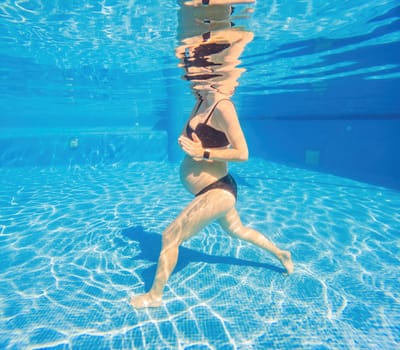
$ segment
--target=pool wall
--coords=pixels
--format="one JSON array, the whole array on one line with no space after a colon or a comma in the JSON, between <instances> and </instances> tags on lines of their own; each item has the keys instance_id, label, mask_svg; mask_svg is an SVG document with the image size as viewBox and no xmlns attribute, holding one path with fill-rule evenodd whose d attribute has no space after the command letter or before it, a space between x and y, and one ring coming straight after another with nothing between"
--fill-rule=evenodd
<instances>
[{"instance_id":1,"label":"pool wall","mask_svg":"<svg viewBox=\"0 0 400 350\"><path fill-rule=\"evenodd\" d=\"M133 128L87 129L57 129L3 129L0 138L0 166L48 166L90 164L96 165L103 163L109 164L121 162L154 161L162 161L167 159L167 132L160 130L153 130L149 128Z\"/></svg>"},{"instance_id":2,"label":"pool wall","mask_svg":"<svg viewBox=\"0 0 400 350\"><path fill-rule=\"evenodd\" d=\"M399 137L400 119L361 120L355 119L343 119L339 120L323 118L319 120L312 116L308 120L280 119L244 119L242 123L248 141L251 157L258 157L284 164L333 174L391 188L400 189L400 154L395 151L400 149L400 141ZM177 123L165 121L154 127L66 128L41 128L1 129L0 144L0 166L50 166L84 164L114 163L121 162L179 160L183 155L176 142L178 131Z\"/></svg>"},{"instance_id":3,"label":"pool wall","mask_svg":"<svg viewBox=\"0 0 400 350\"><path fill-rule=\"evenodd\" d=\"M285 92L265 94L264 96L246 95L246 89L239 91L238 98L242 123L245 130L252 154L286 164L334 174L392 188L400 189L400 111L400 100L398 94L399 78L374 78L364 72L340 78L329 78L318 83L283 84L282 88L295 90L291 93ZM391 62L398 56L399 45L392 44L381 49L375 58L386 59ZM355 57L362 61L364 58L363 51L339 57L348 60Z\"/></svg>"},{"instance_id":4,"label":"pool wall","mask_svg":"<svg viewBox=\"0 0 400 350\"><path fill-rule=\"evenodd\" d=\"M400 154L395 150L400 150L400 141L399 137L400 119L374 120L360 120L354 119L332 120L327 119L321 120L272 120L257 120L247 121L245 129L249 140L249 145L253 155L290 165L316 170L393 188L400 188Z\"/></svg>"}]
</instances>

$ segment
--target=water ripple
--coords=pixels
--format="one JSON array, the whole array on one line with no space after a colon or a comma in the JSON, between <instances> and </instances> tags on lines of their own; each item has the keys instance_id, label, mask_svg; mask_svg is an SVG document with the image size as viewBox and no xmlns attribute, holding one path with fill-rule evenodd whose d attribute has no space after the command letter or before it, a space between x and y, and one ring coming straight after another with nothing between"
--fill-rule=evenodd
<instances>
[{"instance_id":1,"label":"water ripple","mask_svg":"<svg viewBox=\"0 0 400 350\"><path fill-rule=\"evenodd\" d=\"M34 168L1 168L1 177L5 185L1 190L2 210L0 214L0 344L3 349L26 348L88 348L243 349L290 348L294 343L305 349L325 348L329 349L376 348L395 349L399 342L398 329L400 297L398 283L399 214L400 196L398 192L345 179L282 166L254 159L246 165L232 166L232 172L241 181L238 207L246 224L250 224L293 253L297 271L290 277L285 277L276 261L249 244L235 240L223 233L217 225L211 225L181 247L179 263L167 286L162 307L154 310L133 310L128 303L129 295L147 290L153 278L163 230L191 198L179 185L176 165L153 163L122 165L112 167Z\"/></svg>"}]
</instances>

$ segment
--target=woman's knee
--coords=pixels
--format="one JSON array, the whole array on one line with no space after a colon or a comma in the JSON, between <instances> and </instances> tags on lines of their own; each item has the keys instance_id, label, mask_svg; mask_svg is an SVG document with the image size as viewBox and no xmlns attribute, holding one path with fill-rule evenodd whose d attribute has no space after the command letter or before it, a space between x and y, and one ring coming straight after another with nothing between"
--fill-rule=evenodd
<instances>
[{"instance_id":1,"label":"woman's knee","mask_svg":"<svg viewBox=\"0 0 400 350\"><path fill-rule=\"evenodd\" d=\"M231 222L224 224L226 225L222 225L223 228L230 236L237 237L241 238L245 229L245 228L241 222L239 221L233 221L235 222Z\"/></svg>"},{"instance_id":2,"label":"woman's knee","mask_svg":"<svg viewBox=\"0 0 400 350\"><path fill-rule=\"evenodd\" d=\"M242 239L246 239L247 235L247 228L242 225L239 226L241 227L238 227L232 231L232 235L238 238Z\"/></svg>"},{"instance_id":3,"label":"woman's knee","mask_svg":"<svg viewBox=\"0 0 400 350\"><path fill-rule=\"evenodd\" d=\"M236 213L236 209L233 209L227 213L224 217L220 218L219 223L224 230L225 231L230 235L236 237L243 231L244 227L237 212Z\"/></svg>"}]
</instances>

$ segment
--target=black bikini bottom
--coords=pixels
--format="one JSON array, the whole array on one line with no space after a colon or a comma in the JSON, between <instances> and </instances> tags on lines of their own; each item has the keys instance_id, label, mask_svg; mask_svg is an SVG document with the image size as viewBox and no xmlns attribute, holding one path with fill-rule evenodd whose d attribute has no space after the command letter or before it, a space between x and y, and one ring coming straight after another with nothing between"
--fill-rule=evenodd
<instances>
[{"instance_id":1,"label":"black bikini bottom","mask_svg":"<svg viewBox=\"0 0 400 350\"><path fill-rule=\"evenodd\" d=\"M237 198L237 185L233 177L229 174L227 174L227 175L211 184L202 189L202 190L195 195L196 197L207 192L208 191L214 189L222 189L227 191L233 194L236 200Z\"/></svg>"}]
</instances>

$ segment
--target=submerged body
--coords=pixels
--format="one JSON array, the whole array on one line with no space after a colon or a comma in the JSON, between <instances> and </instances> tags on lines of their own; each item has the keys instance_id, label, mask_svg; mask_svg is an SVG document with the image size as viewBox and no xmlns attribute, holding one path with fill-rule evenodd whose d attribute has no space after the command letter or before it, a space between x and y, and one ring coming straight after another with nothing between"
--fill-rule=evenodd
<instances>
[{"instance_id":1,"label":"submerged body","mask_svg":"<svg viewBox=\"0 0 400 350\"><path fill-rule=\"evenodd\" d=\"M235 107L230 99L238 83L238 78L244 69L237 68L238 59L246 44L252 40L253 34L242 29L235 29L229 15L233 10L229 3L239 3L240 0L231 1L213 0L218 6L195 8L183 7L182 12L181 25L182 45L175 50L180 61L180 65L184 70L186 80L190 81L192 90L198 101L188 120L178 141L185 155L180 170L181 181L186 189L193 194L194 198L163 233L161 250L154 282L149 292L131 297L130 304L136 308L160 306L162 300L163 290L177 262L180 244L193 236L210 223L215 221L219 223L222 229L232 236L249 242L273 254L281 263L288 274L294 270L290 253L277 247L260 232L244 226L235 207L237 195L236 183L228 171L228 162L245 162L248 158L248 147L239 122ZM201 0L189 2L194 6L201 4Z\"/></svg>"},{"instance_id":2,"label":"submerged body","mask_svg":"<svg viewBox=\"0 0 400 350\"><path fill-rule=\"evenodd\" d=\"M191 129L196 130L198 124L206 122L206 113L218 103L207 123L211 127L224 133L229 141L228 146L207 149L203 147L202 142L194 132L191 136L192 140L186 133L187 127L178 141L186 155L181 165L180 174L182 182L186 189L196 197L168 227L163 234L161 251L156 274L151 290L147 294L131 297L131 305L136 308L149 307L155 307L161 304L164 287L177 262L179 247L181 243L196 234L209 223L217 221L223 229L231 236L245 240L258 246L272 253L282 264L288 274L294 270L290 252L282 250L276 246L262 234L255 230L244 226L235 207L236 201L236 186L228 174L228 161L245 161L248 157L247 145L238 121L235 109L231 101L225 98L221 103L219 94L209 94L203 98L202 105L188 121ZM208 159L203 159L204 153L208 151Z\"/></svg>"},{"instance_id":3,"label":"submerged body","mask_svg":"<svg viewBox=\"0 0 400 350\"><path fill-rule=\"evenodd\" d=\"M195 195L199 193L209 186L227 175L228 169L227 161L218 160L202 159L199 158L195 159L187 154L182 162L180 170L180 175L182 183L188 191ZM199 111L204 102L200 100L194 116L190 118L180 140L185 137L193 141L196 136L200 141L202 148L207 149L209 153L212 147L214 155L216 150L223 150L229 147L230 142L224 132L213 127L211 119L218 106L224 99L215 101L211 106L211 110L207 112L206 118L204 115L208 108L202 113Z\"/></svg>"}]
</instances>

